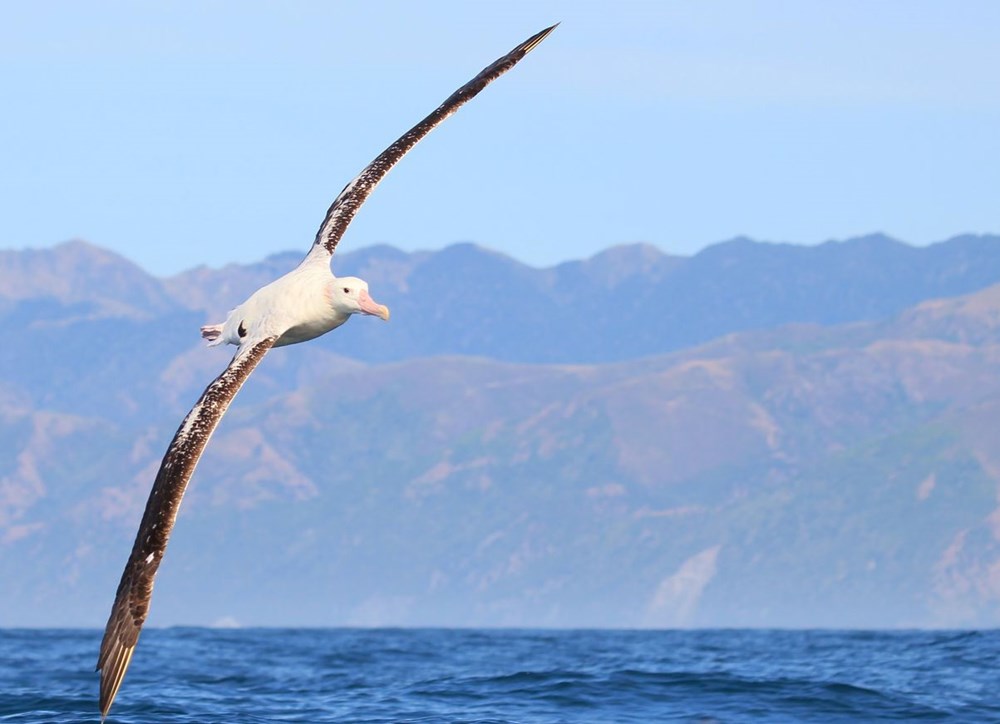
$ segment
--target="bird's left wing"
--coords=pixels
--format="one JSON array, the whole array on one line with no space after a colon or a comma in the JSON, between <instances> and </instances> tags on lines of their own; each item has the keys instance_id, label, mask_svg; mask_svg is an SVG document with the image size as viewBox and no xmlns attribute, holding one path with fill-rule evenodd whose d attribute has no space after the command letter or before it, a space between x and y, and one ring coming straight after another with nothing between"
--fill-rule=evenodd
<instances>
[{"instance_id":1,"label":"bird's left wing","mask_svg":"<svg viewBox=\"0 0 1000 724\"><path fill-rule=\"evenodd\" d=\"M242 345L227 367L207 388L179 427L163 459L147 502L134 545L117 590L116 598L106 628L96 668L101 672L99 704L103 720L107 715L129 664L143 624L148 613L155 575L164 553L185 489L210 437L236 394L277 338L271 337L257 342Z\"/></svg>"},{"instance_id":2,"label":"bird's left wing","mask_svg":"<svg viewBox=\"0 0 1000 724\"><path fill-rule=\"evenodd\" d=\"M489 84L512 68L554 30L555 25L537 33L488 66L450 96L436 109L388 147L352 180L335 199L317 233L310 255L322 249L329 255L333 254L340 239L360 207L378 184L398 161L418 142L432 130L479 93Z\"/></svg>"}]
</instances>

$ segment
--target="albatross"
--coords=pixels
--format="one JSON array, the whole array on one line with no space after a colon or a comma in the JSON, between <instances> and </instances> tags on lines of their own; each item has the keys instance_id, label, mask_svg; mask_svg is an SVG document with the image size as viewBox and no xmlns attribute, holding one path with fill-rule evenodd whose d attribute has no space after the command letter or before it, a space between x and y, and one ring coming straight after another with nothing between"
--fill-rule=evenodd
<instances>
[{"instance_id":1,"label":"albatross","mask_svg":"<svg viewBox=\"0 0 1000 724\"><path fill-rule=\"evenodd\" d=\"M343 325L354 313L389 319L389 309L373 300L366 282L356 277L336 277L331 270L331 258L348 225L377 184L414 145L497 78L509 70L553 31L555 24L528 39L484 69L388 147L346 185L330 206L307 255L294 270L254 292L249 298L230 312L225 322L201 327L201 335L212 346L230 343L238 348L227 367L205 390L180 425L166 451L152 487L130 556L125 566L106 627L96 668L101 673L99 703L102 723L107 716L131 660L149 609L154 581L189 480L211 436L239 389L271 348L309 341Z\"/></svg>"}]
</instances>

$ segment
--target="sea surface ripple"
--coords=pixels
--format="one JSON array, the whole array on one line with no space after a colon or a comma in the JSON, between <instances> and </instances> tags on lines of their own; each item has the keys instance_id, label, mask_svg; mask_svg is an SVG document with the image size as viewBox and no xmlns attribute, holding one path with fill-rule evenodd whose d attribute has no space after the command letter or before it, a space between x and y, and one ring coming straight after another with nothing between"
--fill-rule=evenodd
<instances>
[{"instance_id":1,"label":"sea surface ripple","mask_svg":"<svg viewBox=\"0 0 1000 724\"><path fill-rule=\"evenodd\" d=\"M745 722L1000 721L1000 632L691 630L687 631L371 629L231 629L174 628L146 630L108 722L122 724L145 722L457 722L532 724L542 722ZM0 630L0 722L98 722L95 664L101 632L90 630L6 630Z\"/></svg>"}]
</instances>

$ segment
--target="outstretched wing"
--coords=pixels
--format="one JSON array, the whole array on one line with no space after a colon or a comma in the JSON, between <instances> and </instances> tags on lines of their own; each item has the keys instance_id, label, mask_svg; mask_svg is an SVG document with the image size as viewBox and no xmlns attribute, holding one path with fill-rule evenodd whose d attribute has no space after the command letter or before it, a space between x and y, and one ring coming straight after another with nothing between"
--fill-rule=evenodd
<instances>
[{"instance_id":1,"label":"outstretched wing","mask_svg":"<svg viewBox=\"0 0 1000 724\"><path fill-rule=\"evenodd\" d=\"M213 432L236 394L277 338L271 337L250 345L242 346L225 369L207 388L179 427L163 459L147 502L134 545L117 590L116 598L106 628L96 669L101 672L99 705L104 720L121 684L149 609L155 575L163 556L188 482Z\"/></svg>"},{"instance_id":2,"label":"outstretched wing","mask_svg":"<svg viewBox=\"0 0 1000 724\"><path fill-rule=\"evenodd\" d=\"M470 81L453 93L435 110L387 148L355 178L347 184L334 201L318 231L312 251L323 248L328 254L332 255L340 239L360 207L378 184L398 161L420 140L493 81L509 70L556 28L554 25L536 34L484 69Z\"/></svg>"}]
</instances>

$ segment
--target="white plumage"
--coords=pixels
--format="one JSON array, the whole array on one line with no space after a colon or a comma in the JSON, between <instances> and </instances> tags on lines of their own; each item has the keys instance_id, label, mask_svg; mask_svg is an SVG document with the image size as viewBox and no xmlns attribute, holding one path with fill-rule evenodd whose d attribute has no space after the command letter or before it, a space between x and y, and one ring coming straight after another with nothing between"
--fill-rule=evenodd
<instances>
[{"instance_id":1,"label":"white plumage","mask_svg":"<svg viewBox=\"0 0 1000 724\"><path fill-rule=\"evenodd\" d=\"M102 642L97 667L101 674L99 703L103 721L111 707L127 669L148 611L156 572L164 554L187 484L216 426L240 388L271 347L305 342L341 326L354 314L373 315L388 321L390 310L370 297L366 281L352 277L334 277L329 262L343 233L366 198L391 168L426 134L520 60L554 29L555 25L533 36L479 73L418 124L394 142L341 191L326 214L309 253L297 268L253 293L248 299L231 311L224 323L207 325L200 330L211 346L230 343L238 348L226 369L210 384L182 422L168 448L155 479L132 550L121 579Z\"/></svg>"}]
</instances>

